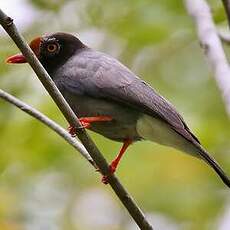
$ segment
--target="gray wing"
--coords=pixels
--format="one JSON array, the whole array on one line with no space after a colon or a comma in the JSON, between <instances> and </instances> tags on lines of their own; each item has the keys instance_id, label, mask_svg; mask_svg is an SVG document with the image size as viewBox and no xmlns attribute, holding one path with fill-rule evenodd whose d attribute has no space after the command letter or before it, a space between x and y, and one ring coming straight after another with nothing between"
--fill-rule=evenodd
<instances>
[{"instance_id":1,"label":"gray wing","mask_svg":"<svg viewBox=\"0 0 230 230\"><path fill-rule=\"evenodd\" d=\"M169 102L161 96L149 85L139 78L126 67L115 59L102 53L93 51L86 51L88 52L83 52L73 60L74 65L70 63L68 68L70 75L68 83L70 83L68 88L71 88L73 93L79 91L93 97L101 98L119 103L133 108L149 115L160 119L167 123L179 134L191 142L200 142L191 132L181 116ZM71 65L75 69L71 72ZM70 73L74 73L74 76Z\"/></svg>"}]
</instances>

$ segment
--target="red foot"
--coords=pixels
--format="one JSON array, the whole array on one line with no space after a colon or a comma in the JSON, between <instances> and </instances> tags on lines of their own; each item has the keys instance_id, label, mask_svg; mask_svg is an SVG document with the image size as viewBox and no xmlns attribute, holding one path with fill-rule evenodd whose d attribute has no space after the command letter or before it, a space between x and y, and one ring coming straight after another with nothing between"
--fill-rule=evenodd
<instances>
[{"instance_id":1,"label":"red foot","mask_svg":"<svg viewBox=\"0 0 230 230\"><path fill-rule=\"evenodd\" d=\"M113 174L116 170L116 166L112 163L114 162L112 162L109 167L110 173L111 174ZM101 178L102 183L106 184L104 185L108 184L108 176L107 175L105 176L106 175L102 176L102 180Z\"/></svg>"},{"instance_id":2,"label":"red foot","mask_svg":"<svg viewBox=\"0 0 230 230\"><path fill-rule=\"evenodd\" d=\"M122 147L118 155L112 162L109 167L110 173L111 174L113 174L115 172L118 165L123 155L128 147L132 142L132 140L130 139L126 139L126 141L125 139ZM102 183L107 184L108 184L108 176L106 175L105 174L102 178Z\"/></svg>"},{"instance_id":3,"label":"red foot","mask_svg":"<svg viewBox=\"0 0 230 230\"><path fill-rule=\"evenodd\" d=\"M76 128L71 126L69 126L68 129L69 135L70 133L72 137L75 137L76 135Z\"/></svg>"},{"instance_id":4,"label":"red foot","mask_svg":"<svg viewBox=\"0 0 230 230\"><path fill-rule=\"evenodd\" d=\"M85 117L79 118L79 120L81 124L84 128L90 128L92 122L107 121L111 121L112 119L112 117L110 116L98 116L96 117ZM71 136L75 137L76 135L76 128L74 127L70 126L69 125L68 130L71 135Z\"/></svg>"},{"instance_id":5,"label":"red foot","mask_svg":"<svg viewBox=\"0 0 230 230\"><path fill-rule=\"evenodd\" d=\"M80 118L79 120L81 124L84 128L90 128L91 125L90 122L89 122L84 118Z\"/></svg>"},{"instance_id":6,"label":"red foot","mask_svg":"<svg viewBox=\"0 0 230 230\"><path fill-rule=\"evenodd\" d=\"M106 185L108 184L108 176L103 176L101 180L102 183Z\"/></svg>"}]
</instances>

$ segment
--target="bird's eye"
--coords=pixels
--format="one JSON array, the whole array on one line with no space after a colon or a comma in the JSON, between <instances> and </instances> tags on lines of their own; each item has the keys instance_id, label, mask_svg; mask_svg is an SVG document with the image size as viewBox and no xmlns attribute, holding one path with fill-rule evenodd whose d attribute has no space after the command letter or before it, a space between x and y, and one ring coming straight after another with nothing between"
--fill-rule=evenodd
<instances>
[{"instance_id":1,"label":"bird's eye","mask_svg":"<svg viewBox=\"0 0 230 230\"><path fill-rule=\"evenodd\" d=\"M58 44L54 43L49 44L47 46L47 50L49 53L53 53L58 51L59 48Z\"/></svg>"}]
</instances>

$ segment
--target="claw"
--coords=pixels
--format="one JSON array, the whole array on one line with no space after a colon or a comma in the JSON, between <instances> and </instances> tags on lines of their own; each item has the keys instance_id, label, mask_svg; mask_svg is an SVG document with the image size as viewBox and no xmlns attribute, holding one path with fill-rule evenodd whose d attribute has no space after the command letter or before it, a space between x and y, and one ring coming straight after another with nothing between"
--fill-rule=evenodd
<instances>
[{"instance_id":1,"label":"claw","mask_svg":"<svg viewBox=\"0 0 230 230\"><path fill-rule=\"evenodd\" d=\"M116 170L116 167L113 161L109 166L109 168L110 174L114 174ZM101 181L101 182L105 184L105 185L108 184L108 179L109 179L108 175L103 175Z\"/></svg>"},{"instance_id":2,"label":"claw","mask_svg":"<svg viewBox=\"0 0 230 230\"><path fill-rule=\"evenodd\" d=\"M102 183L106 185L108 184L108 176L103 176L101 180Z\"/></svg>"},{"instance_id":3,"label":"claw","mask_svg":"<svg viewBox=\"0 0 230 230\"><path fill-rule=\"evenodd\" d=\"M83 128L90 128L91 124L90 123L85 121L84 118L80 118L79 120ZM76 128L71 126L68 127L68 132L70 133L72 137L76 137Z\"/></svg>"},{"instance_id":4,"label":"claw","mask_svg":"<svg viewBox=\"0 0 230 230\"><path fill-rule=\"evenodd\" d=\"M81 124L84 128L90 128L91 125L90 122L85 121L85 119L84 118L80 118L79 120Z\"/></svg>"},{"instance_id":5,"label":"claw","mask_svg":"<svg viewBox=\"0 0 230 230\"><path fill-rule=\"evenodd\" d=\"M69 134L73 137L76 137L76 128L72 126L69 126L68 129Z\"/></svg>"}]
</instances>

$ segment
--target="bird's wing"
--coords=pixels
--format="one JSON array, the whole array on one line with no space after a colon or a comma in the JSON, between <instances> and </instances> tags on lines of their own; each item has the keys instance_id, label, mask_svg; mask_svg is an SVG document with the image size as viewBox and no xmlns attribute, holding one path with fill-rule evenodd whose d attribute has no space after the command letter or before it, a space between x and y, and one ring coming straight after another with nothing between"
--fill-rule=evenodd
<instances>
[{"instance_id":1,"label":"bird's wing","mask_svg":"<svg viewBox=\"0 0 230 230\"><path fill-rule=\"evenodd\" d=\"M132 107L151 116L159 118L171 126L172 129L191 142L199 143L199 141L191 132L181 116L169 102L161 96L149 85L139 78L126 67L114 58L98 52L98 57L94 58L95 54L87 55L83 55L82 62L84 61L85 65L81 64L81 57L78 57L77 66L75 61L75 78L71 77L70 84L74 93L74 84L76 83L77 88L83 90L87 94L94 97L101 98L117 102L124 105Z\"/></svg>"}]
</instances>

